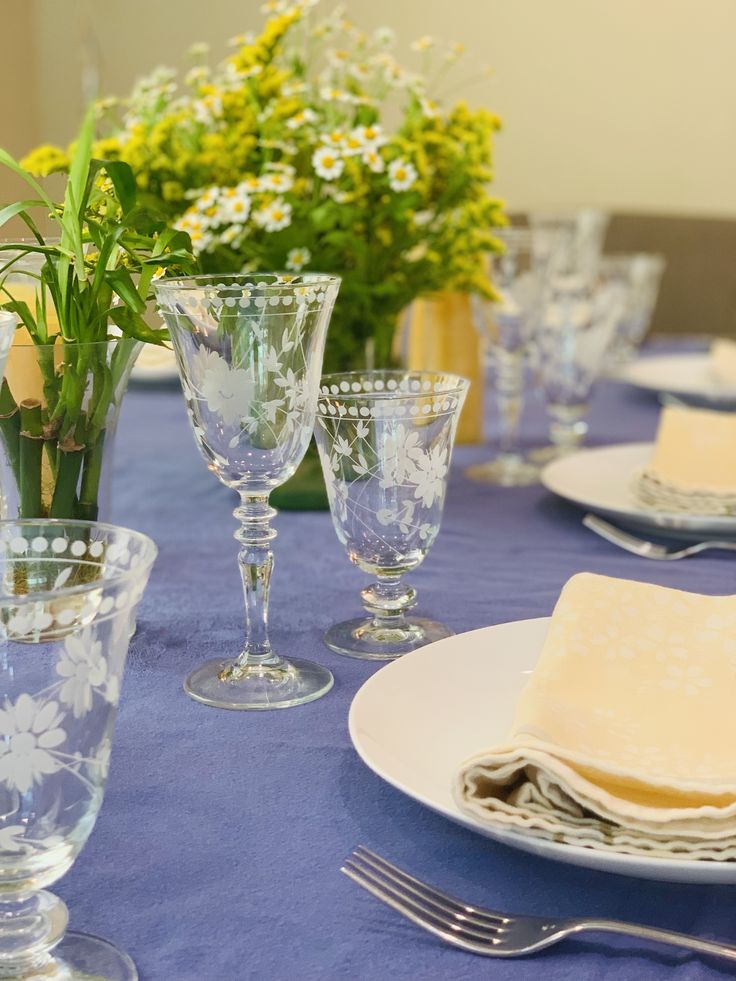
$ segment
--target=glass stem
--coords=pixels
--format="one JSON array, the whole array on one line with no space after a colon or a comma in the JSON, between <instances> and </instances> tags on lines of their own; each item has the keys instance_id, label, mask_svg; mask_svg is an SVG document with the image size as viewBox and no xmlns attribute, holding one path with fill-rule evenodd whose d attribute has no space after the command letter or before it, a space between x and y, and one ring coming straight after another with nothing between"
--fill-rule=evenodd
<instances>
[{"instance_id":1,"label":"glass stem","mask_svg":"<svg viewBox=\"0 0 736 981\"><path fill-rule=\"evenodd\" d=\"M403 583L400 575L378 575L376 581L361 591L361 597L364 607L372 615L375 627L385 627L391 629L399 629L406 624L405 613L415 605L416 599L416 589Z\"/></svg>"},{"instance_id":2,"label":"glass stem","mask_svg":"<svg viewBox=\"0 0 736 981\"><path fill-rule=\"evenodd\" d=\"M588 408L586 404L566 405L548 404L548 411L551 418L549 430L551 442L560 455L574 451L580 446L589 427L585 419Z\"/></svg>"},{"instance_id":3,"label":"glass stem","mask_svg":"<svg viewBox=\"0 0 736 981\"><path fill-rule=\"evenodd\" d=\"M64 935L68 920L68 910L62 900L47 891L19 895L7 894L0 899L0 979L50 976L65 981L66 974L54 970L51 951Z\"/></svg>"},{"instance_id":4,"label":"glass stem","mask_svg":"<svg viewBox=\"0 0 736 981\"><path fill-rule=\"evenodd\" d=\"M495 352L495 376L496 400L499 413L499 458L514 461L518 458L517 442L523 399L524 354L522 350L510 351L500 349Z\"/></svg>"},{"instance_id":5,"label":"glass stem","mask_svg":"<svg viewBox=\"0 0 736 981\"><path fill-rule=\"evenodd\" d=\"M261 667L272 668L281 665L281 660L272 650L268 635L268 607L271 575L273 567L273 555L271 544L277 533L270 525L270 521L278 512L268 504L268 494L257 495L241 493L241 505L232 512L241 524L234 536L242 545L238 556L243 585L246 621L246 637L244 649L232 666L225 668L226 680L242 677L248 670Z\"/></svg>"}]
</instances>

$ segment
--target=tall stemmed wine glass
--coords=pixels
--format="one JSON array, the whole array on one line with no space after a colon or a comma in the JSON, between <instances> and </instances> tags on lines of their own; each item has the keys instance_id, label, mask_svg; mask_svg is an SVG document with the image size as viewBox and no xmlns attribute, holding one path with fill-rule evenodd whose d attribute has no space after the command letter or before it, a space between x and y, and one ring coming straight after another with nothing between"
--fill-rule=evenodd
<instances>
[{"instance_id":1,"label":"tall stemmed wine glass","mask_svg":"<svg viewBox=\"0 0 736 981\"><path fill-rule=\"evenodd\" d=\"M282 658L272 648L268 634L268 598L273 559L271 543L277 534L269 524L276 512L269 504L269 493L292 476L305 454L313 431L325 337L340 280L336 277L318 274L291 276L274 274L232 275L215 274L157 281L157 300L173 341L190 419L198 447L207 464L222 483L238 492L242 503L233 512L241 526L234 536L241 544L239 559L245 599L246 633L244 649L237 657L210 660L194 670L184 682L189 696L208 705L232 709L264 709L290 707L318 698L330 689L334 680L328 670L307 660Z\"/></svg>"},{"instance_id":2,"label":"tall stemmed wine glass","mask_svg":"<svg viewBox=\"0 0 736 981\"><path fill-rule=\"evenodd\" d=\"M535 235L527 227L509 227L493 232L504 245L503 251L490 259L492 280L497 296L494 302L478 296L472 297L474 323L485 344L498 408L499 450L493 459L467 468L464 473L473 480L503 486L517 486L535 483L538 479L539 469L525 459L518 447L518 431L524 399L524 383L531 340L540 314L545 275L551 252L540 247L544 235L541 231Z\"/></svg>"}]
</instances>

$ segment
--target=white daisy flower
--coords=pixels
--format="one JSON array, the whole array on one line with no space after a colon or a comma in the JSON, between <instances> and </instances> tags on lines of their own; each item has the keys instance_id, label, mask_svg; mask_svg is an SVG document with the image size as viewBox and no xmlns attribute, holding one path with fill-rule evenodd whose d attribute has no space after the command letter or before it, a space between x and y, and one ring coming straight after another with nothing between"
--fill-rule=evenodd
<instances>
[{"instance_id":1,"label":"white daisy flower","mask_svg":"<svg viewBox=\"0 0 736 981\"><path fill-rule=\"evenodd\" d=\"M297 272L304 268L311 260L311 254L308 248L303 247L290 249L286 259L286 268Z\"/></svg>"},{"instance_id":2,"label":"white daisy flower","mask_svg":"<svg viewBox=\"0 0 736 981\"><path fill-rule=\"evenodd\" d=\"M283 95L290 97L294 95L300 94L306 91L307 87L304 82L297 81L285 82L281 90Z\"/></svg>"},{"instance_id":3,"label":"white daisy flower","mask_svg":"<svg viewBox=\"0 0 736 981\"><path fill-rule=\"evenodd\" d=\"M264 206L258 211L254 213L253 218L255 222L269 232L274 232L287 227L291 222L292 206L281 199L276 199L269 204Z\"/></svg>"},{"instance_id":4,"label":"white daisy flower","mask_svg":"<svg viewBox=\"0 0 736 981\"><path fill-rule=\"evenodd\" d=\"M266 165L266 171L276 171L288 175L293 179L296 174L296 168L291 165L279 162L271 162Z\"/></svg>"},{"instance_id":5,"label":"white daisy flower","mask_svg":"<svg viewBox=\"0 0 736 981\"><path fill-rule=\"evenodd\" d=\"M401 158L391 162L388 169L389 177L389 184L392 190L399 192L407 190L414 184L418 176L415 167Z\"/></svg>"},{"instance_id":6,"label":"white daisy flower","mask_svg":"<svg viewBox=\"0 0 736 981\"><path fill-rule=\"evenodd\" d=\"M188 50L188 55L195 58L200 57L206 57L210 51L210 45L205 42L198 42L191 45Z\"/></svg>"},{"instance_id":7,"label":"white daisy flower","mask_svg":"<svg viewBox=\"0 0 736 981\"><path fill-rule=\"evenodd\" d=\"M283 13L287 8L287 4L286 0L267 0L260 6L260 13L267 15L274 15Z\"/></svg>"},{"instance_id":8,"label":"white daisy flower","mask_svg":"<svg viewBox=\"0 0 736 981\"><path fill-rule=\"evenodd\" d=\"M320 141L327 146L339 152L345 144L346 140L346 136L344 132L339 130L334 130L328 133L324 133L320 134Z\"/></svg>"},{"instance_id":9,"label":"white daisy flower","mask_svg":"<svg viewBox=\"0 0 736 981\"><path fill-rule=\"evenodd\" d=\"M414 225L417 227L422 227L428 225L435 217L435 211L429 209L415 212L413 219Z\"/></svg>"},{"instance_id":10,"label":"white daisy flower","mask_svg":"<svg viewBox=\"0 0 736 981\"><path fill-rule=\"evenodd\" d=\"M273 172L263 175L260 179L260 184L261 190L285 193L293 187L293 179L291 175L285 172Z\"/></svg>"},{"instance_id":11,"label":"white daisy flower","mask_svg":"<svg viewBox=\"0 0 736 981\"><path fill-rule=\"evenodd\" d=\"M246 194L241 192L234 195L223 198L216 212L216 219L215 224L219 225L236 223L237 224L243 224L247 219L250 213L251 207L251 198Z\"/></svg>"},{"instance_id":12,"label":"white daisy flower","mask_svg":"<svg viewBox=\"0 0 736 981\"><path fill-rule=\"evenodd\" d=\"M327 146L316 149L312 156L312 163L318 176L326 180L332 180L338 178L342 173L344 169L344 162L333 149Z\"/></svg>"},{"instance_id":13,"label":"white daisy flower","mask_svg":"<svg viewBox=\"0 0 736 981\"><path fill-rule=\"evenodd\" d=\"M361 159L369 168L373 173L382 173L385 168L385 163L379 151L375 148L369 147L364 152Z\"/></svg>"},{"instance_id":14,"label":"white daisy flower","mask_svg":"<svg viewBox=\"0 0 736 981\"><path fill-rule=\"evenodd\" d=\"M352 78L360 82L366 82L371 79L373 72L367 63L357 63L350 66L348 71Z\"/></svg>"},{"instance_id":15,"label":"white daisy flower","mask_svg":"<svg viewBox=\"0 0 736 981\"><path fill-rule=\"evenodd\" d=\"M232 224L222 231L219 237L220 243L227 246L235 244L242 235L244 230L242 225Z\"/></svg>"},{"instance_id":16,"label":"white daisy flower","mask_svg":"<svg viewBox=\"0 0 736 981\"><path fill-rule=\"evenodd\" d=\"M207 81L210 75L210 71L208 67L203 65L196 66L189 70L185 76L184 81L188 86L194 86Z\"/></svg>"},{"instance_id":17,"label":"white daisy flower","mask_svg":"<svg viewBox=\"0 0 736 981\"><path fill-rule=\"evenodd\" d=\"M320 97L326 101L351 102L352 98L350 94L344 90L337 87L329 86L324 86L320 88Z\"/></svg>"},{"instance_id":18,"label":"white daisy flower","mask_svg":"<svg viewBox=\"0 0 736 981\"><path fill-rule=\"evenodd\" d=\"M373 40L378 46L387 49L393 47L396 42L396 33L390 26L380 26L373 33Z\"/></svg>"},{"instance_id":19,"label":"white daisy flower","mask_svg":"<svg viewBox=\"0 0 736 981\"><path fill-rule=\"evenodd\" d=\"M317 122L317 115L311 108L305 108L291 117L285 122L288 129L295 130L306 124Z\"/></svg>"},{"instance_id":20,"label":"white daisy flower","mask_svg":"<svg viewBox=\"0 0 736 981\"><path fill-rule=\"evenodd\" d=\"M423 113L427 118L437 118L439 115L439 107L437 103L427 98L420 98L420 106Z\"/></svg>"},{"instance_id":21,"label":"white daisy flower","mask_svg":"<svg viewBox=\"0 0 736 981\"><path fill-rule=\"evenodd\" d=\"M425 52L435 47L437 43L436 39L429 35L425 35L412 42L411 47L412 50L418 52Z\"/></svg>"},{"instance_id":22,"label":"white daisy flower","mask_svg":"<svg viewBox=\"0 0 736 981\"><path fill-rule=\"evenodd\" d=\"M380 125L375 124L368 126L361 126L354 129L350 134L361 141L365 147L377 148L385 144L387 140Z\"/></svg>"},{"instance_id":23,"label":"white daisy flower","mask_svg":"<svg viewBox=\"0 0 736 981\"><path fill-rule=\"evenodd\" d=\"M255 34L252 32L245 32L231 37L227 42L229 46L240 47L251 45L255 42Z\"/></svg>"},{"instance_id":24,"label":"white daisy flower","mask_svg":"<svg viewBox=\"0 0 736 981\"><path fill-rule=\"evenodd\" d=\"M196 121L205 126L211 125L214 121L222 116L223 109L221 100L218 95L210 94L192 103L193 114Z\"/></svg>"}]
</instances>

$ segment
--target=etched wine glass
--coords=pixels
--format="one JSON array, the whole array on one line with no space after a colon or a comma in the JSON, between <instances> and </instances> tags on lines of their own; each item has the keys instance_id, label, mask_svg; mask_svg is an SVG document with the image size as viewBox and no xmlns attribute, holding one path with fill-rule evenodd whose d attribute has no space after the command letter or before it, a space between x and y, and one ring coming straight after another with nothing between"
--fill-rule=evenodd
<instances>
[{"instance_id":1,"label":"etched wine glass","mask_svg":"<svg viewBox=\"0 0 736 981\"><path fill-rule=\"evenodd\" d=\"M375 371L323 375L315 433L336 533L353 563L376 580L360 593L368 616L330 626L323 639L333 651L358 658L391 659L453 633L446 625L408 613L416 602L416 590L403 582L403 576L422 562L438 534L444 505L446 484L457 425L469 383L457 375L433 372Z\"/></svg>"},{"instance_id":2,"label":"etched wine glass","mask_svg":"<svg viewBox=\"0 0 736 981\"><path fill-rule=\"evenodd\" d=\"M233 512L240 525L235 537L240 542L239 561L245 598L246 632L244 648L238 656L213 659L196 668L185 681L185 689L192 698L209 705L231 709L265 709L291 707L317 698L329 691L334 681L328 669L305 660L281 657L271 646L268 633L268 599L273 560L271 542L277 535L270 522L277 512L269 504L269 493L293 475L306 452L313 431L325 337L340 281L338 277L318 274L294 276L270 274L202 275L158 281L155 285L158 304L171 335L196 444L210 469L224 485L238 492L241 504Z\"/></svg>"},{"instance_id":3,"label":"etched wine glass","mask_svg":"<svg viewBox=\"0 0 736 981\"><path fill-rule=\"evenodd\" d=\"M146 535L95 522L32 519L0 522L0 733L0 978L70 981L135 981L138 976L131 958L103 939L80 933L66 933L68 910L63 901L45 889L68 872L92 830L102 804L122 676L137 605L144 591L157 549Z\"/></svg>"}]
</instances>

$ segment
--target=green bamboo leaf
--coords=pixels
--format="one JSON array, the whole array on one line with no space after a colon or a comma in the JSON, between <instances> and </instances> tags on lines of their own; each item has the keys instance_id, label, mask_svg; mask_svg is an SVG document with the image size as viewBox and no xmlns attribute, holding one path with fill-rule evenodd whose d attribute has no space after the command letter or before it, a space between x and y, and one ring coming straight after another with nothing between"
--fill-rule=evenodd
<instances>
[{"instance_id":1,"label":"green bamboo leaf","mask_svg":"<svg viewBox=\"0 0 736 981\"><path fill-rule=\"evenodd\" d=\"M39 199L30 199L28 200L18 201L8 205L0 209L0 227L17 215L31 207L43 206L44 202Z\"/></svg>"},{"instance_id":2,"label":"green bamboo leaf","mask_svg":"<svg viewBox=\"0 0 736 981\"><path fill-rule=\"evenodd\" d=\"M125 306L111 307L108 313L109 318L121 329L126 336L142 341L162 346L166 344L168 337L167 331L161 329L153 330L139 315Z\"/></svg>"},{"instance_id":3,"label":"green bamboo leaf","mask_svg":"<svg viewBox=\"0 0 736 981\"><path fill-rule=\"evenodd\" d=\"M137 193L136 181L133 171L129 165L122 161L101 161L101 165L108 175L113 183L117 198L120 204L124 216L131 212L136 205Z\"/></svg>"},{"instance_id":4,"label":"green bamboo leaf","mask_svg":"<svg viewBox=\"0 0 736 981\"><path fill-rule=\"evenodd\" d=\"M28 305L25 301L11 300L2 304L2 309L17 314L20 318L22 322L32 336L36 336L36 323ZM4 291L7 293L7 289L3 287Z\"/></svg>"},{"instance_id":5,"label":"green bamboo leaf","mask_svg":"<svg viewBox=\"0 0 736 981\"><path fill-rule=\"evenodd\" d=\"M145 303L138 292L129 271L123 266L111 269L105 269L104 278L114 291L133 312L140 314L145 310Z\"/></svg>"},{"instance_id":6,"label":"green bamboo leaf","mask_svg":"<svg viewBox=\"0 0 736 981\"><path fill-rule=\"evenodd\" d=\"M33 189L33 190L48 208L53 218L60 224L60 220L53 203L41 186L29 173L22 168L6 150L0 148L0 164L5 166L23 179L25 183Z\"/></svg>"}]
</instances>

